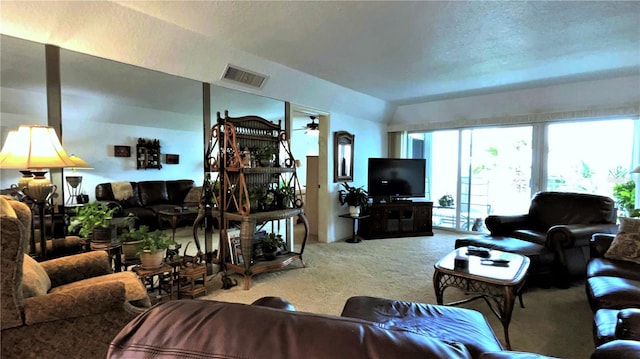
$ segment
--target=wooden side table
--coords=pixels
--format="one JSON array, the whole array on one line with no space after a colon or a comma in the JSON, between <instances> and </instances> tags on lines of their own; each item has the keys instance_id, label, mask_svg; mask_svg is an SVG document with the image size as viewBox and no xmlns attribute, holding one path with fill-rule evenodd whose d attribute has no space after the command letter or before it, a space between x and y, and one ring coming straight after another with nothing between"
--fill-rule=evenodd
<instances>
[{"instance_id":1,"label":"wooden side table","mask_svg":"<svg viewBox=\"0 0 640 359\"><path fill-rule=\"evenodd\" d=\"M172 300L174 278L173 273L173 267L165 263L160 268L150 269L144 268L140 266L136 266L132 269L138 276L147 289L150 294L157 290L156 300L159 301L166 297ZM157 280L157 288L156 285L156 278Z\"/></svg>"},{"instance_id":2,"label":"wooden side table","mask_svg":"<svg viewBox=\"0 0 640 359\"><path fill-rule=\"evenodd\" d=\"M175 235L176 229L178 222L182 220L191 219L195 220L198 214L198 210L190 209L180 209L179 211L161 210L157 212L159 222L166 220L170 222L172 230L172 239L175 240Z\"/></svg>"},{"instance_id":3,"label":"wooden side table","mask_svg":"<svg viewBox=\"0 0 640 359\"><path fill-rule=\"evenodd\" d=\"M197 295L201 293L206 294L206 280L207 268L205 264L199 264L199 265L184 267L180 267L179 271L178 290L178 299L183 295L188 296L193 299Z\"/></svg>"},{"instance_id":4,"label":"wooden side table","mask_svg":"<svg viewBox=\"0 0 640 359\"><path fill-rule=\"evenodd\" d=\"M89 242L87 246L89 250L94 251L103 250L107 252L113 261L114 269L115 272L120 272L122 268L122 255L121 253L122 249L122 245L116 242L104 243Z\"/></svg>"}]
</instances>

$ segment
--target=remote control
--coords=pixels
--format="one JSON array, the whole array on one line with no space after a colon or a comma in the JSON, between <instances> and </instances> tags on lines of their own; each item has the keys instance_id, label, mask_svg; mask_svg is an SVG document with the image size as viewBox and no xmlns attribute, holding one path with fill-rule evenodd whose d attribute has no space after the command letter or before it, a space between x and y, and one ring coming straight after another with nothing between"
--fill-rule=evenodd
<instances>
[{"instance_id":1,"label":"remote control","mask_svg":"<svg viewBox=\"0 0 640 359\"><path fill-rule=\"evenodd\" d=\"M472 255L477 256L483 258L488 258L490 255L490 250L486 248L471 246L469 246L467 250L467 255Z\"/></svg>"}]
</instances>

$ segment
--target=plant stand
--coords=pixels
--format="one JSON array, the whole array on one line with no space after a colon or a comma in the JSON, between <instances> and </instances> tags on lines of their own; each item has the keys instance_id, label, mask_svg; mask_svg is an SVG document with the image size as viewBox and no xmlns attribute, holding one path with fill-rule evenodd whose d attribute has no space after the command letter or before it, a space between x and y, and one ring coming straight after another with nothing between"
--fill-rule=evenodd
<instances>
[{"instance_id":1,"label":"plant stand","mask_svg":"<svg viewBox=\"0 0 640 359\"><path fill-rule=\"evenodd\" d=\"M173 269L169 264L164 264L160 267L155 269L147 269L137 266L132 269L138 276L149 292L151 297L157 302L167 297L172 300L173 290ZM151 294L157 290L158 291L154 298Z\"/></svg>"},{"instance_id":2,"label":"plant stand","mask_svg":"<svg viewBox=\"0 0 640 359\"><path fill-rule=\"evenodd\" d=\"M199 265L184 267L180 267L178 277L178 299L182 298L182 296L187 296L193 299L199 294L203 294L206 295L206 280L207 268L205 264L199 264Z\"/></svg>"}]
</instances>

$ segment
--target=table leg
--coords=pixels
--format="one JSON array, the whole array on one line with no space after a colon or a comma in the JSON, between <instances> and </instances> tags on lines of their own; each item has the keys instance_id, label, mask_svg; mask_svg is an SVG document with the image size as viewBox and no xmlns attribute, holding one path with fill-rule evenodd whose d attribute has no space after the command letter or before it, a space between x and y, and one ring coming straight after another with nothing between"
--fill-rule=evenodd
<instances>
[{"instance_id":1,"label":"table leg","mask_svg":"<svg viewBox=\"0 0 640 359\"><path fill-rule=\"evenodd\" d=\"M114 264L115 268L114 271L117 272L121 272L122 268L122 257L121 248L123 248L119 246L119 247L112 249L114 258Z\"/></svg>"},{"instance_id":2,"label":"table leg","mask_svg":"<svg viewBox=\"0 0 640 359\"><path fill-rule=\"evenodd\" d=\"M440 273L436 268L434 271L433 282L436 299L438 305L442 305L443 303L443 291L441 288L440 277Z\"/></svg>"},{"instance_id":3,"label":"table leg","mask_svg":"<svg viewBox=\"0 0 640 359\"><path fill-rule=\"evenodd\" d=\"M175 241L175 236L177 224L177 215L172 215L174 216L171 216L172 236L173 241Z\"/></svg>"},{"instance_id":4,"label":"table leg","mask_svg":"<svg viewBox=\"0 0 640 359\"><path fill-rule=\"evenodd\" d=\"M360 241L357 236L357 222L358 218L352 218L353 225L352 230L352 238L346 241L346 242L351 243L359 243Z\"/></svg>"},{"instance_id":5,"label":"table leg","mask_svg":"<svg viewBox=\"0 0 640 359\"><path fill-rule=\"evenodd\" d=\"M505 294L504 303L504 307L502 310L502 314L500 319L503 325L506 345L507 349L511 351L511 347L508 330L510 323L514 306L515 301L515 297L514 288L506 286L504 288Z\"/></svg>"}]
</instances>

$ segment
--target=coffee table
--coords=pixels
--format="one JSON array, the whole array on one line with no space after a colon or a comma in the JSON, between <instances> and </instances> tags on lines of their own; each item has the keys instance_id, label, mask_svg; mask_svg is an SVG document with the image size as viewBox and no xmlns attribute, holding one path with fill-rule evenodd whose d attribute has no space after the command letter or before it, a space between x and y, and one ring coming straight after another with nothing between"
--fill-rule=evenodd
<instances>
[{"instance_id":1,"label":"coffee table","mask_svg":"<svg viewBox=\"0 0 640 359\"><path fill-rule=\"evenodd\" d=\"M458 305L478 299L484 299L498 319L502 322L507 349L511 350L508 329L511 319L516 296L519 296L520 306L524 308L521 291L524 285L530 262L529 258L522 255L494 250L490 250L490 259L502 259L510 261L504 266L482 264L482 257L467 255L467 247L460 247L439 260L434 266L433 284L438 304L443 305L443 295L446 288L453 287L458 288L471 297L450 303L446 305ZM468 268L456 268L454 262L457 256L468 260Z\"/></svg>"},{"instance_id":2,"label":"coffee table","mask_svg":"<svg viewBox=\"0 0 640 359\"><path fill-rule=\"evenodd\" d=\"M175 235L176 229L178 222L182 220L191 219L195 220L198 214L198 209L185 208L187 209L173 210L161 210L157 212L159 220L167 220L171 223L172 233L172 238L175 242Z\"/></svg>"}]
</instances>

